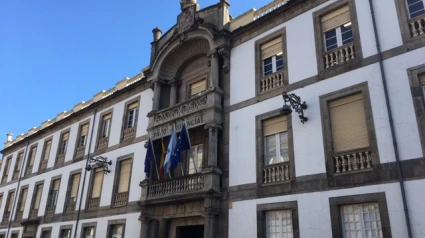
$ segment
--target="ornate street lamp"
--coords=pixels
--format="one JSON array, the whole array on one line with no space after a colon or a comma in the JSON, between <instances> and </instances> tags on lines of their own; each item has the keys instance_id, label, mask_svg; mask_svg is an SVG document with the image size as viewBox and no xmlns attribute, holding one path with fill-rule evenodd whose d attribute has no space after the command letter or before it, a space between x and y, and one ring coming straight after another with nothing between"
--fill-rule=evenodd
<instances>
[{"instance_id":1,"label":"ornate street lamp","mask_svg":"<svg viewBox=\"0 0 425 238\"><path fill-rule=\"evenodd\" d=\"M92 169L92 165L90 164L95 163L98 167L102 167L105 174L106 174L111 172L108 167L108 166L112 165L112 161L108 161L108 159L107 158L102 156L95 157L97 158L92 157L87 160L89 160L88 163L89 163L85 169L88 171L91 171Z\"/></svg>"},{"instance_id":2,"label":"ornate street lamp","mask_svg":"<svg viewBox=\"0 0 425 238\"><path fill-rule=\"evenodd\" d=\"M285 115L292 113L292 111L291 106L299 115L299 117L302 123L304 124L304 122L308 121L308 118L304 116L304 114L303 110L307 109L307 105L305 101L301 103L301 101L300 97L292 93L293 94L287 94L285 91L282 95L285 103L282 108L281 112ZM288 101L290 105L287 105Z\"/></svg>"}]
</instances>

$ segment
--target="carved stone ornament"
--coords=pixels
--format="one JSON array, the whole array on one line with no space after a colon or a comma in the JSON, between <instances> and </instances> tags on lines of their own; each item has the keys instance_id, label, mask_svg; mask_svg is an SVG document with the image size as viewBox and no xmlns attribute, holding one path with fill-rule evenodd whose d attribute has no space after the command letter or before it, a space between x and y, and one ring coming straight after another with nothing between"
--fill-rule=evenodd
<instances>
[{"instance_id":1,"label":"carved stone ornament","mask_svg":"<svg viewBox=\"0 0 425 238\"><path fill-rule=\"evenodd\" d=\"M230 51L228 47L226 45L225 47L219 48L218 51L219 55L223 58L223 65L222 67L225 73L228 73L230 70Z\"/></svg>"},{"instance_id":2,"label":"carved stone ornament","mask_svg":"<svg viewBox=\"0 0 425 238\"><path fill-rule=\"evenodd\" d=\"M180 117L188 114L203 108L207 106L207 100L206 95L202 97L193 99L181 105L162 112L158 113L155 117L154 121L156 125L167 121L176 119Z\"/></svg>"},{"instance_id":3,"label":"carved stone ornament","mask_svg":"<svg viewBox=\"0 0 425 238\"><path fill-rule=\"evenodd\" d=\"M189 29L194 24L195 20L195 9L194 5L183 10L179 17L178 24L179 28L178 33L181 33Z\"/></svg>"}]
</instances>

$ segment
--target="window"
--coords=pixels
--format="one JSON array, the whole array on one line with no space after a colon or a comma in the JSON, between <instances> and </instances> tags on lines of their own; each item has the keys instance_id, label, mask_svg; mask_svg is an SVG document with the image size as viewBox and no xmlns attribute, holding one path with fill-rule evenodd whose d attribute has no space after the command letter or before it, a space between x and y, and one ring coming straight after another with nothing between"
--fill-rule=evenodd
<instances>
[{"instance_id":1,"label":"window","mask_svg":"<svg viewBox=\"0 0 425 238\"><path fill-rule=\"evenodd\" d=\"M47 140L49 141L45 142L43 153L43 157L42 161L46 161L47 162L49 158L51 149L52 140Z\"/></svg>"},{"instance_id":2,"label":"window","mask_svg":"<svg viewBox=\"0 0 425 238\"><path fill-rule=\"evenodd\" d=\"M13 191L9 193L7 204L7 212L10 213L12 211L13 201L15 194L15 192Z\"/></svg>"},{"instance_id":3,"label":"window","mask_svg":"<svg viewBox=\"0 0 425 238\"><path fill-rule=\"evenodd\" d=\"M52 184L50 199L49 206L56 206L57 203L61 180L59 179L57 179L53 181Z\"/></svg>"},{"instance_id":4,"label":"window","mask_svg":"<svg viewBox=\"0 0 425 238\"><path fill-rule=\"evenodd\" d=\"M40 206L41 199L43 190L43 184L38 184L40 185L37 185L36 189L35 198L33 206L33 210L38 210Z\"/></svg>"},{"instance_id":5,"label":"window","mask_svg":"<svg viewBox=\"0 0 425 238\"><path fill-rule=\"evenodd\" d=\"M128 106L127 112L126 129L131 128L136 126L137 122L138 106L138 102L134 102Z\"/></svg>"},{"instance_id":6,"label":"window","mask_svg":"<svg viewBox=\"0 0 425 238\"><path fill-rule=\"evenodd\" d=\"M44 230L46 231L42 231L41 236L41 238L50 238L51 236L51 230Z\"/></svg>"},{"instance_id":7,"label":"window","mask_svg":"<svg viewBox=\"0 0 425 238\"><path fill-rule=\"evenodd\" d=\"M278 37L266 43L261 45L261 50L262 70L263 76L266 76L283 69L283 59L282 38Z\"/></svg>"},{"instance_id":8,"label":"window","mask_svg":"<svg viewBox=\"0 0 425 238\"><path fill-rule=\"evenodd\" d=\"M111 238L122 238L123 236L123 229L124 229L123 225L113 225L112 228Z\"/></svg>"},{"instance_id":9,"label":"window","mask_svg":"<svg viewBox=\"0 0 425 238\"><path fill-rule=\"evenodd\" d=\"M101 195L101 191L103 179L104 173L103 168L96 168L94 171L94 178L92 186L91 198L99 198Z\"/></svg>"},{"instance_id":10,"label":"window","mask_svg":"<svg viewBox=\"0 0 425 238\"><path fill-rule=\"evenodd\" d=\"M22 166L23 158L23 154L24 156L23 152L19 153L18 156L17 161L15 165L15 170L13 175L13 179L17 179L19 177L21 168Z\"/></svg>"},{"instance_id":11,"label":"window","mask_svg":"<svg viewBox=\"0 0 425 238\"><path fill-rule=\"evenodd\" d=\"M419 79L422 89L423 93L424 96L425 94L425 74L421 75L420 74ZM425 99L424 97L424 101L425 103Z\"/></svg>"},{"instance_id":12,"label":"window","mask_svg":"<svg viewBox=\"0 0 425 238\"><path fill-rule=\"evenodd\" d=\"M106 115L105 114L102 118L101 127L101 133L100 137L102 138L109 137L110 130L111 124L112 114L110 113Z\"/></svg>"},{"instance_id":13,"label":"window","mask_svg":"<svg viewBox=\"0 0 425 238\"><path fill-rule=\"evenodd\" d=\"M93 227L87 227L85 228L84 229L84 238L94 238L95 230L95 228Z\"/></svg>"},{"instance_id":14,"label":"window","mask_svg":"<svg viewBox=\"0 0 425 238\"><path fill-rule=\"evenodd\" d=\"M381 238L385 236L383 236L378 203L367 203L363 204L358 204L344 205L340 207L341 213L341 217L343 233L343 237L347 238L358 237L366 238L371 237Z\"/></svg>"},{"instance_id":15,"label":"window","mask_svg":"<svg viewBox=\"0 0 425 238\"><path fill-rule=\"evenodd\" d=\"M79 134L80 134L78 142L77 147L84 147L86 144L87 136L88 132L89 124L85 124L80 127L80 131Z\"/></svg>"},{"instance_id":16,"label":"window","mask_svg":"<svg viewBox=\"0 0 425 238\"><path fill-rule=\"evenodd\" d=\"M351 25L351 21L349 7L348 5L332 12L321 17L321 24L322 30L324 37L325 47L326 51L330 51L334 49L353 42L353 33Z\"/></svg>"},{"instance_id":17,"label":"window","mask_svg":"<svg viewBox=\"0 0 425 238\"><path fill-rule=\"evenodd\" d=\"M29 158L26 171L25 172L26 176L27 175L32 173L32 170L34 163L36 155L37 147L32 147L30 151Z\"/></svg>"},{"instance_id":18,"label":"window","mask_svg":"<svg viewBox=\"0 0 425 238\"><path fill-rule=\"evenodd\" d=\"M71 229L62 229L61 232L61 238L71 238Z\"/></svg>"},{"instance_id":19,"label":"window","mask_svg":"<svg viewBox=\"0 0 425 238\"><path fill-rule=\"evenodd\" d=\"M118 189L118 193L127 192L128 192L129 186L130 177L131 169L131 159L125 159L127 160L122 160L120 163L119 180Z\"/></svg>"},{"instance_id":20,"label":"window","mask_svg":"<svg viewBox=\"0 0 425 238\"><path fill-rule=\"evenodd\" d=\"M190 153L189 152L188 164L187 169L188 167L188 174L191 174L198 173L202 170L203 154L203 144L198 145L192 146Z\"/></svg>"},{"instance_id":21,"label":"window","mask_svg":"<svg viewBox=\"0 0 425 238\"><path fill-rule=\"evenodd\" d=\"M3 198L3 194L1 194L0 197L0 207L1 209Z\"/></svg>"},{"instance_id":22,"label":"window","mask_svg":"<svg viewBox=\"0 0 425 238\"><path fill-rule=\"evenodd\" d=\"M18 238L19 234L20 233L13 233L11 237L12 238Z\"/></svg>"},{"instance_id":23,"label":"window","mask_svg":"<svg viewBox=\"0 0 425 238\"><path fill-rule=\"evenodd\" d=\"M76 202L77 198L78 191L80 179L80 175L79 173L77 174L72 175L72 179L70 184L71 186L71 190L69 194L68 202Z\"/></svg>"},{"instance_id":24,"label":"window","mask_svg":"<svg viewBox=\"0 0 425 238\"><path fill-rule=\"evenodd\" d=\"M266 213L266 228L267 238L292 238L293 236L292 218L292 214L291 210L283 210L279 211L270 211Z\"/></svg>"},{"instance_id":25,"label":"window","mask_svg":"<svg viewBox=\"0 0 425 238\"><path fill-rule=\"evenodd\" d=\"M69 136L69 132L67 132L63 134L62 135L61 141L59 149L59 154L65 154L67 149L68 142Z\"/></svg>"},{"instance_id":26,"label":"window","mask_svg":"<svg viewBox=\"0 0 425 238\"><path fill-rule=\"evenodd\" d=\"M23 212L25 207L26 199L27 201L28 188L23 188L25 189L22 189L20 196L19 212Z\"/></svg>"},{"instance_id":27,"label":"window","mask_svg":"<svg viewBox=\"0 0 425 238\"><path fill-rule=\"evenodd\" d=\"M2 180L2 183L5 183L7 180L8 174L10 169L12 157L9 157L6 161L5 167L4 168L4 172Z\"/></svg>"},{"instance_id":28,"label":"window","mask_svg":"<svg viewBox=\"0 0 425 238\"><path fill-rule=\"evenodd\" d=\"M206 79L203 79L203 80L193 83L190 86L190 98L201 95L205 92L206 88Z\"/></svg>"},{"instance_id":29,"label":"window","mask_svg":"<svg viewBox=\"0 0 425 238\"><path fill-rule=\"evenodd\" d=\"M425 10L424 6L425 2L424 0L407 0L407 6L410 18L414 18L423 14L425 14Z\"/></svg>"},{"instance_id":30,"label":"window","mask_svg":"<svg viewBox=\"0 0 425 238\"><path fill-rule=\"evenodd\" d=\"M288 141L287 126L287 116L281 116L270 119L263 121L264 145L264 165L268 165L285 162L289 161Z\"/></svg>"}]
</instances>

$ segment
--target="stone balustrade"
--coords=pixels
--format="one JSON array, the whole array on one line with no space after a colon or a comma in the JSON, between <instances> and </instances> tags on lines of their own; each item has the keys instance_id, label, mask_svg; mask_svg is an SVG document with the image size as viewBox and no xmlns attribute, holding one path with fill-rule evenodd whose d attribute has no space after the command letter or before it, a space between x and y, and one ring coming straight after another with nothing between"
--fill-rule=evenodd
<instances>
[{"instance_id":1,"label":"stone balustrade","mask_svg":"<svg viewBox=\"0 0 425 238\"><path fill-rule=\"evenodd\" d=\"M76 149L74 158L82 158L84 156L85 150L85 146L79 146L81 147L77 147Z\"/></svg>"},{"instance_id":2,"label":"stone balustrade","mask_svg":"<svg viewBox=\"0 0 425 238\"><path fill-rule=\"evenodd\" d=\"M105 137L103 138L99 138L97 141L96 149L98 150L100 149L107 148L108 146L109 141L109 137Z\"/></svg>"},{"instance_id":3,"label":"stone balustrade","mask_svg":"<svg viewBox=\"0 0 425 238\"><path fill-rule=\"evenodd\" d=\"M20 221L22 219L23 215L23 211L17 211L16 213L15 220Z\"/></svg>"},{"instance_id":4,"label":"stone balustrade","mask_svg":"<svg viewBox=\"0 0 425 238\"><path fill-rule=\"evenodd\" d=\"M48 161L47 160L43 160L40 165L40 170L44 170L48 167L47 166Z\"/></svg>"},{"instance_id":5,"label":"stone balustrade","mask_svg":"<svg viewBox=\"0 0 425 238\"><path fill-rule=\"evenodd\" d=\"M15 171L12 176L12 180L18 179L20 171L18 170L19 171Z\"/></svg>"},{"instance_id":6,"label":"stone balustrade","mask_svg":"<svg viewBox=\"0 0 425 238\"><path fill-rule=\"evenodd\" d=\"M4 211L2 223L3 222L9 221L10 216L10 212L6 211Z\"/></svg>"},{"instance_id":7,"label":"stone balustrade","mask_svg":"<svg viewBox=\"0 0 425 238\"><path fill-rule=\"evenodd\" d=\"M90 198L88 202L87 210L97 210L99 206L100 202L100 197L96 197L98 198Z\"/></svg>"},{"instance_id":8,"label":"stone balustrade","mask_svg":"<svg viewBox=\"0 0 425 238\"><path fill-rule=\"evenodd\" d=\"M27 176L31 174L32 173L33 165L28 165L25 172L25 176Z\"/></svg>"},{"instance_id":9,"label":"stone balustrade","mask_svg":"<svg viewBox=\"0 0 425 238\"><path fill-rule=\"evenodd\" d=\"M368 169L372 167L372 161L370 153L371 152L367 149L368 150L363 150L334 155L333 158L335 161L335 172L337 173L341 173L360 170Z\"/></svg>"},{"instance_id":10,"label":"stone balustrade","mask_svg":"<svg viewBox=\"0 0 425 238\"><path fill-rule=\"evenodd\" d=\"M136 127L132 127L130 128L124 129L122 133L122 140L124 141L128 139L134 138L136 134Z\"/></svg>"},{"instance_id":11,"label":"stone balustrade","mask_svg":"<svg viewBox=\"0 0 425 238\"><path fill-rule=\"evenodd\" d=\"M283 71L279 71L267 76L262 77L260 80L260 90L261 92L265 92L276 88L284 85L284 76Z\"/></svg>"},{"instance_id":12,"label":"stone balustrade","mask_svg":"<svg viewBox=\"0 0 425 238\"><path fill-rule=\"evenodd\" d=\"M113 205L116 206L123 206L127 205L128 199L128 192L122 192L120 193L116 193L114 196L114 201Z\"/></svg>"},{"instance_id":13,"label":"stone balustrade","mask_svg":"<svg viewBox=\"0 0 425 238\"><path fill-rule=\"evenodd\" d=\"M412 37L417 37L415 36L423 35L425 32L425 14L423 14L419 16L414 18L409 21L411 32Z\"/></svg>"},{"instance_id":14,"label":"stone balustrade","mask_svg":"<svg viewBox=\"0 0 425 238\"><path fill-rule=\"evenodd\" d=\"M65 158L65 154L61 154L57 155L56 161L56 165L62 165L64 162Z\"/></svg>"},{"instance_id":15,"label":"stone balustrade","mask_svg":"<svg viewBox=\"0 0 425 238\"><path fill-rule=\"evenodd\" d=\"M67 202L69 203L65 204L65 213L69 213L74 212L76 207L76 202L74 201L70 201L72 202Z\"/></svg>"},{"instance_id":16,"label":"stone balustrade","mask_svg":"<svg viewBox=\"0 0 425 238\"><path fill-rule=\"evenodd\" d=\"M351 60L355 58L355 55L354 46L352 43L340 47L330 51L323 53L325 68L329 68L343 63Z\"/></svg>"},{"instance_id":17,"label":"stone balustrade","mask_svg":"<svg viewBox=\"0 0 425 238\"><path fill-rule=\"evenodd\" d=\"M6 183L7 179L8 176L6 175L5 174L2 178L1 182L2 184Z\"/></svg>"},{"instance_id":18,"label":"stone balustrade","mask_svg":"<svg viewBox=\"0 0 425 238\"><path fill-rule=\"evenodd\" d=\"M161 181L153 183L148 186L148 197L152 197L168 195L180 192L184 192L202 190L204 186L204 175L200 174L193 175L166 181Z\"/></svg>"},{"instance_id":19,"label":"stone balustrade","mask_svg":"<svg viewBox=\"0 0 425 238\"><path fill-rule=\"evenodd\" d=\"M283 162L285 163L281 163L269 165L263 167L263 183L266 184L278 182L286 181L290 179L289 168L289 162Z\"/></svg>"},{"instance_id":20,"label":"stone balustrade","mask_svg":"<svg viewBox=\"0 0 425 238\"><path fill-rule=\"evenodd\" d=\"M38 209L31 209L29 214L29 218L36 218L38 215Z\"/></svg>"}]
</instances>

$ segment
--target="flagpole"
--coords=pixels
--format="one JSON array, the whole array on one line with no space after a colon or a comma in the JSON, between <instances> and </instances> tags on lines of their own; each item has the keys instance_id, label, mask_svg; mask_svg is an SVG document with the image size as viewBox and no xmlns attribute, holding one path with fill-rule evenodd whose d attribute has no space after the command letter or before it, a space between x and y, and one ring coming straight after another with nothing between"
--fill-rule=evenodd
<instances>
[{"instance_id":1,"label":"flagpole","mask_svg":"<svg viewBox=\"0 0 425 238\"><path fill-rule=\"evenodd\" d=\"M189 151L190 153L193 157L193 162L192 160L195 169L195 173L198 173L197 168L198 170L197 166L197 163L195 163L195 159L198 159L194 157L191 149L192 147L189 139L189 143L190 149ZM184 118L184 124L187 126L185 126L187 134L188 135L189 135L188 130L188 128L186 118ZM190 161L190 156L189 159Z\"/></svg>"},{"instance_id":2,"label":"flagpole","mask_svg":"<svg viewBox=\"0 0 425 238\"><path fill-rule=\"evenodd\" d=\"M155 168L157 173L157 178L159 182L159 171L157 166L156 157L153 145L153 143L152 139L150 139L150 145L154 156L153 160L154 159ZM149 138L152 138L150 136L149 134Z\"/></svg>"}]
</instances>

